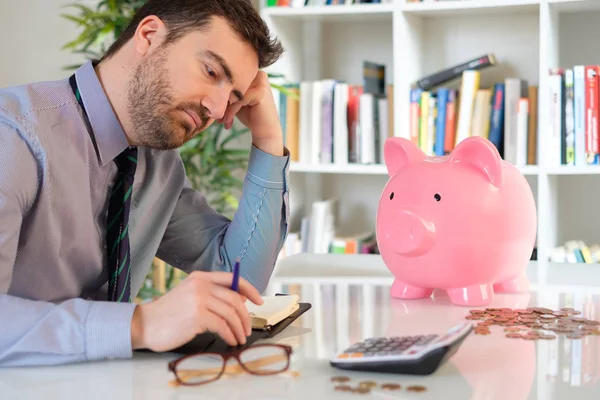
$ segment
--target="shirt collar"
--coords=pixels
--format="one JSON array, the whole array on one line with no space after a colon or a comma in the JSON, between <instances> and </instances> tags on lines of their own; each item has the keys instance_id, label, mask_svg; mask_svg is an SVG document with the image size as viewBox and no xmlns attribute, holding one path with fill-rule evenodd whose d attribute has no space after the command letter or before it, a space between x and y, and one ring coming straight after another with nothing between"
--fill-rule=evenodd
<instances>
[{"instance_id":1,"label":"shirt collar","mask_svg":"<svg viewBox=\"0 0 600 400\"><path fill-rule=\"evenodd\" d=\"M94 69L94 64L90 59L78 69L75 73L78 88L89 119L97 147L101 165L105 166L129 146L128 140L122 127L102 87Z\"/></svg>"}]
</instances>

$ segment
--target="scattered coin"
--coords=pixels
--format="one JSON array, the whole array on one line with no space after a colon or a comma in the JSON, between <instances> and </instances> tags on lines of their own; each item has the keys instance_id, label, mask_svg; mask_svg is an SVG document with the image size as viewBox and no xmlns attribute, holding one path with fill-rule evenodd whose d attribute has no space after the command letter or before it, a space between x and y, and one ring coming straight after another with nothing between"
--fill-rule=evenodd
<instances>
[{"instance_id":1,"label":"scattered coin","mask_svg":"<svg viewBox=\"0 0 600 400\"><path fill-rule=\"evenodd\" d=\"M350 378L346 376L334 376L336 377L332 377L331 380L333 382L338 382L342 383L350 381Z\"/></svg>"},{"instance_id":2,"label":"scattered coin","mask_svg":"<svg viewBox=\"0 0 600 400\"><path fill-rule=\"evenodd\" d=\"M519 332L521 329L518 327L506 327L508 328L504 328L504 332L513 333Z\"/></svg>"},{"instance_id":3,"label":"scattered coin","mask_svg":"<svg viewBox=\"0 0 600 400\"><path fill-rule=\"evenodd\" d=\"M508 338L518 338L520 339L524 337L521 334L517 333L509 333L505 335Z\"/></svg>"},{"instance_id":4,"label":"scattered coin","mask_svg":"<svg viewBox=\"0 0 600 400\"><path fill-rule=\"evenodd\" d=\"M337 385L336 387L335 385L335 390L338 391L349 392L353 391L352 387L348 385Z\"/></svg>"},{"instance_id":5,"label":"scattered coin","mask_svg":"<svg viewBox=\"0 0 600 400\"><path fill-rule=\"evenodd\" d=\"M423 392L427 390L426 387L419 385L418 385L407 386L406 390L412 392Z\"/></svg>"},{"instance_id":6,"label":"scattered coin","mask_svg":"<svg viewBox=\"0 0 600 400\"><path fill-rule=\"evenodd\" d=\"M491 308L469 310L469 314L464 317L469 320L478 321L474 327L474 334L481 335L491 335L490 326L495 325L502 326L506 337L509 338L529 340L553 340L557 338L557 334L563 334L569 339L580 339L587 335L600 335L600 322L583 317L582 312L566 307L556 310L543 307L532 307L525 309Z\"/></svg>"},{"instance_id":7,"label":"scattered coin","mask_svg":"<svg viewBox=\"0 0 600 400\"><path fill-rule=\"evenodd\" d=\"M359 387L362 387L373 388L377 386L377 383L373 381L361 381L363 382L359 382Z\"/></svg>"},{"instance_id":8,"label":"scattered coin","mask_svg":"<svg viewBox=\"0 0 600 400\"><path fill-rule=\"evenodd\" d=\"M360 386L351 390L355 393L364 394L365 394L369 393L371 390L370 388L362 386Z\"/></svg>"},{"instance_id":9,"label":"scattered coin","mask_svg":"<svg viewBox=\"0 0 600 400\"><path fill-rule=\"evenodd\" d=\"M381 387L384 390L388 390L390 391L402 389L400 384L390 383L385 383L387 384L382 384Z\"/></svg>"}]
</instances>

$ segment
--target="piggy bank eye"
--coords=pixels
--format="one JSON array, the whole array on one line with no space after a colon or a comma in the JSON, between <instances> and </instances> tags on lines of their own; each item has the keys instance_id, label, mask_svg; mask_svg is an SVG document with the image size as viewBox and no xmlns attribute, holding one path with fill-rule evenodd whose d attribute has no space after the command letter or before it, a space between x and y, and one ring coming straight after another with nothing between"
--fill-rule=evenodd
<instances>
[{"instance_id":1,"label":"piggy bank eye","mask_svg":"<svg viewBox=\"0 0 600 400\"><path fill-rule=\"evenodd\" d=\"M434 197L437 202L441 201L441 195L438 193L437 192L434 196Z\"/></svg>"},{"instance_id":2,"label":"piggy bank eye","mask_svg":"<svg viewBox=\"0 0 600 400\"><path fill-rule=\"evenodd\" d=\"M393 191L390 195L390 199L391 201L394 197L394 193Z\"/></svg>"}]
</instances>

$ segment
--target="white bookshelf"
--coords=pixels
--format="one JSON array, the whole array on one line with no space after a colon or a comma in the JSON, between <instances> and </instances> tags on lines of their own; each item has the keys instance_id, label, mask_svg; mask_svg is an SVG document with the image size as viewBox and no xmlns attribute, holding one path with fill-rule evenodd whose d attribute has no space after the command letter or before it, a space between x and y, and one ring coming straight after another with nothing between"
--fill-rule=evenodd
<instances>
[{"instance_id":1,"label":"white bookshelf","mask_svg":"<svg viewBox=\"0 0 600 400\"><path fill-rule=\"evenodd\" d=\"M344 80L352 84L362 84L362 60L372 60L386 65L386 84L394 83L394 136L402 136L409 128L409 95L411 85L420 77L486 53L494 53L500 65L481 71L481 86L489 86L508 77L522 77L539 88L537 164L520 167L535 195L538 214L537 259L546 261L552 248L571 239L584 240L588 245L600 242L600 214L597 200L600 195L600 166L550 166L546 160L548 144L543 122L547 114L548 70L555 67L571 67L578 64L600 64L600 42L593 39L600 36L600 0L465 0L417 3L395 0L391 3L291 8L261 6L262 16L287 48L283 58L268 70L284 74L289 81L315 80L331 78ZM374 230L377 206L381 192L387 180L387 171L384 165L325 165L292 163L290 176L293 229L304 211L310 214L310 203L319 198L337 197L340 203L338 219L342 230L357 232L368 226Z\"/></svg>"}]
</instances>

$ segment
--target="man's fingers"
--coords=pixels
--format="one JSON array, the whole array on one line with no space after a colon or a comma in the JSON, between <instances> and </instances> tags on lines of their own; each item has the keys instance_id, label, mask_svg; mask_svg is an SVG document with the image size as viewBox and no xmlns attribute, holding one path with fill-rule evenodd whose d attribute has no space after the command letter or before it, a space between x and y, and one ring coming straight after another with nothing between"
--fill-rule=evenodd
<instances>
[{"instance_id":1,"label":"man's fingers","mask_svg":"<svg viewBox=\"0 0 600 400\"><path fill-rule=\"evenodd\" d=\"M262 305L264 301L263 301L262 297L257 289L246 280L240 277L239 286L239 293L244 296L255 304Z\"/></svg>"},{"instance_id":2,"label":"man's fingers","mask_svg":"<svg viewBox=\"0 0 600 400\"><path fill-rule=\"evenodd\" d=\"M219 286L215 286L212 293L215 298L215 301L219 301L224 302L230 306L237 314L237 318L241 320L243 326L243 330L248 337L251 333L251 326L250 319L247 308L242 300L241 296L237 293L225 288Z\"/></svg>"},{"instance_id":3,"label":"man's fingers","mask_svg":"<svg viewBox=\"0 0 600 400\"><path fill-rule=\"evenodd\" d=\"M204 317L202 323L201 321L202 327L201 332L207 331L207 330L217 334L230 346L237 346L238 342L230 327L225 320L215 313L209 312Z\"/></svg>"},{"instance_id":4,"label":"man's fingers","mask_svg":"<svg viewBox=\"0 0 600 400\"><path fill-rule=\"evenodd\" d=\"M246 341L248 323L243 323L244 319L249 319L247 314L243 317L244 313L238 310L239 307L232 306L232 305L216 296L206 305L208 309L222 318L227 324L237 339L237 343L244 344Z\"/></svg>"},{"instance_id":5,"label":"man's fingers","mask_svg":"<svg viewBox=\"0 0 600 400\"><path fill-rule=\"evenodd\" d=\"M239 280L239 294L244 296L255 304L260 305L264 303L261 296L257 289L244 278L240 277ZM232 282L233 274L229 272L216 271L207 273L213 283L215 283L225 287L231 287Z\"/></svg>"}]
</instances>

